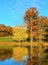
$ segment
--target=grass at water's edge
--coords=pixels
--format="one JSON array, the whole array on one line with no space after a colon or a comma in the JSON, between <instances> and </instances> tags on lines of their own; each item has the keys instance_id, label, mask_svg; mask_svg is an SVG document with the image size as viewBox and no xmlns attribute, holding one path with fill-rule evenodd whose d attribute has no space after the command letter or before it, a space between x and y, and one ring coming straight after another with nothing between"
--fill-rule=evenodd
<instances>
[{"instance_id":1,"label":"grass at water's edge","mask_svg":"<svg viewBox=\"0 0 48 65\"><path fill-rule=\"evenodd\" d=\"M12 36L8 36L4 37L0 37L0 42L13 42L13 40Z\"/></svg>"}]
</instances>

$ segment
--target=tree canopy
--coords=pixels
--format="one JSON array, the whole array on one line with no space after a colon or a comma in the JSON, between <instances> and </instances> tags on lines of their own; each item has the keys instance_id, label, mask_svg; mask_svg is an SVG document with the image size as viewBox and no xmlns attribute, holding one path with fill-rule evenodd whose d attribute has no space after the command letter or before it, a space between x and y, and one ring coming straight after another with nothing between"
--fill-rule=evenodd
<instances>
[{"instance_id":1,"label":"tree canopy","mask_svg":"<svg viewBox=\"0 0 48 65\"><path fill-rule=\"evenodd\" d=\"M13 30L13 39L18 41L22 41L26 39L27 39L28 35L26 29L22 26L16 26L18 27L14 27Z\"/></svg>"},{"instance_id":2,"label":"tree canopy","mask_svg":"<svg viewBox=\"0 0 48 65\"><path fill-rule=\"evenodd\" d=\"M43 37L43 35L42 30L43 31L45 32L47 29L48 31L47 27L48 29L48 18L44 16L39 16L37 8L33 7L28 9L27 9L24 16L24 19L27 26L27 31L29 35L29 37L32 36L34 39L34 37L38 37L41 33L42 35L42 36L39 36L41 37ZM32 30L32 34L31 35L31 30ZM31 28L32 26L32 29ZM48 36L48 35L47 34L47 36Z\"/></svg>"},{"instance_id":3,"label":"tree canopy","mask_svg":"<svg viewBox=\"0 0 48 65\"><path fill-rule=\"evenodd\" d=\"M12 36L13 35L12 32L12 27L8 26L3 25L5 24L0 24L0 37L8 36Z\"/></svg>"}]
</instances>

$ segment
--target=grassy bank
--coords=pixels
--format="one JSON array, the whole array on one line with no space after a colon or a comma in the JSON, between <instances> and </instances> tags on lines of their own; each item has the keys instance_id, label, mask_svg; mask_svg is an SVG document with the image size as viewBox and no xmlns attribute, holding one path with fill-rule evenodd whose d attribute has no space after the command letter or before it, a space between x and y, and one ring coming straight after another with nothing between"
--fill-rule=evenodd
<instances>
[{"instance_id":1,"label":"grassy bank","mask_svg":"<svg viewBox=\"0 0 48 65\"><path fill-rule=\"evenodd\" d=\"M6 37L0 37L0 42L13 42L12 36L8 36Z\"/></svg>"}]
</instances>

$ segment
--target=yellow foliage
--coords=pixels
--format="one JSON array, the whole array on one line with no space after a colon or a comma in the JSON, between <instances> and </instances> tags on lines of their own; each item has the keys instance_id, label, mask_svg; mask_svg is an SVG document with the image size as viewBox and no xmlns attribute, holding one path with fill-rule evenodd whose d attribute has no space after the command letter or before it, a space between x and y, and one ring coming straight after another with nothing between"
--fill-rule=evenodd
<instances>
[{"instance_id":1,"label":"yellow foliage","mask_svg":"<svg viewBox=\"0 0 48 65\"><path fill-rule=\"evenodd\" d=\"M23 40L27 39L28 35L25 28L22 26L18 26L14 28L13 29L13 39L16 40Z\"/></svg>"},{"instance_id":2,"label":"yellow foliage","mask_svg":"<svg viewBox=\"0 0 48 65\"><path fill-rule=\"evenodd\" d=\"M29 53L28 52L27 48L21 47L16 47L14 48L13 49L13 56L14 60L19 61L23 61L25 56Z\"/></svg>"}]
</instances>

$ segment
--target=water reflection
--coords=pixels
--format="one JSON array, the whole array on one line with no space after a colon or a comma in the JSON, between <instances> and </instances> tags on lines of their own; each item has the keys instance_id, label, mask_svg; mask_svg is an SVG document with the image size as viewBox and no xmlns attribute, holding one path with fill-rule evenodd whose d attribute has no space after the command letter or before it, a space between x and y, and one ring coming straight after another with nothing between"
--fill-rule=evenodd
<instances>
[{"instance_id":1,"label":"water reflection","mask_svg":"<svg viewBox=\"0 0 48 65\"><path fill-rule=\"evenodd\" d=\"M12 50L7 50L9 49L5 50L7 49L0 49L0 60L4 60L12 57L12 52L13 54Z\"/></svg>"},{"instance_id":2,"label":"water reflection","mask_svg":"<svg viewBox=\"0 0 48 65\"><path fill-rule=\"evenodd\" d=\"M10 50L8 49L0 49L0 65L24 65L24 63L22 62L18 62L13 59L12 56L13 53L11 49ZM25 63L27 63L29 56L28 54L26 57L25 55Z\"/></svg>"},{"instance_id":3,"label":"water reflection","mask_svg":"<svg viewBox=\"0 0 48 65\"><path fill-rule=\"evenodd\" d=\"M7 59L3 61L0 61L0 65L23 65L23 63L21 62L17 62L12 59L14 58L9 58L11 59Z\"/></svg>"}]
</instances>

